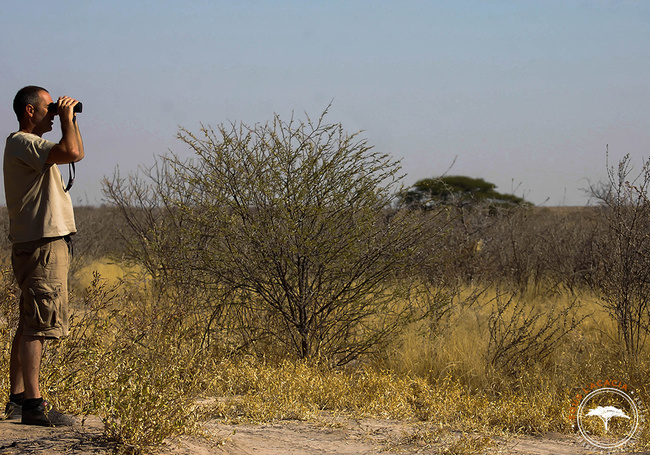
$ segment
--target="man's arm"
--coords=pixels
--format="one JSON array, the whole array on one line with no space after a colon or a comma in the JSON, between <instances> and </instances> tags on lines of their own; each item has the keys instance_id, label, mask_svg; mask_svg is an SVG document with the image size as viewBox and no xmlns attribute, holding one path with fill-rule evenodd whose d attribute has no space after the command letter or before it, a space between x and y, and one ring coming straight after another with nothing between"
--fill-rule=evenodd
<instances>
[{"instance_id":1,"label":"man's arm","mask_svg":"<svg viewBox=\"0 0 650 455\"><path fill-rule=\"evenodd\" d=\"M62 133L62 139L50 151L46 163L51 164L65 164L80 161L84 156L84 149L79 127L75 119L73 109L78 102L72 98L66 97L61 97L58 101L58 114L60 118Z\"/></svg>"}]
</instances>

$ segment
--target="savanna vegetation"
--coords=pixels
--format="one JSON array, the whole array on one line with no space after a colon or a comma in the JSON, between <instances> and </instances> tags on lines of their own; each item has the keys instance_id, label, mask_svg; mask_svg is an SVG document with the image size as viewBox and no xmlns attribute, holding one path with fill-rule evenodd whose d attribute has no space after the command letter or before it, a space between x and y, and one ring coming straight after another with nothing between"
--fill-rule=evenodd
<instances>
[{"instance_id":1,"label":"savanna vegetation","mask_svg":"<svg viewBox=\"0 0 650 455\"><path fill-rule=\"evenodd\" d=\"M646 403L650 403L648 345L650 266L650 209L646 197L650 176L646 167L634 174L629 158L609 171L609 182L591 189L599 204L583 208L535 207L520 199L496 193L493 185L480 181L486 197L448 190L456 181L433 179L420 189L420 200L403 188L397 161L374 151L365 140L321 119L285 122L276 116L270 123L251 127L235 124L178 133L180 142L194 153L190 160L171 154L160 156L156 164L130 176L114 175L105 181L106 206L76 208L78 227L71 277L72 327L69 338L48 345L43 364L43 390L49 400L70 413L100 415L108 438L121 453L147 453L174 436L188 433L201 434L201 423L212 418L230 422L257 422L284 419L324 420L323 415L404 419L421 424L395 442L395 447L418 446L450 454L484 453L504 434L575 433L569 409L577 390L597 380L615 380L632 386ZM12 329L15 325L17 294L5 244L2 250L2 287L0 302L1 371L7 372ZM650 439L646 429L635 443L646 448ZM0 376L1 390L8 390L8 374Z\"/></svg>"}]
</instances>

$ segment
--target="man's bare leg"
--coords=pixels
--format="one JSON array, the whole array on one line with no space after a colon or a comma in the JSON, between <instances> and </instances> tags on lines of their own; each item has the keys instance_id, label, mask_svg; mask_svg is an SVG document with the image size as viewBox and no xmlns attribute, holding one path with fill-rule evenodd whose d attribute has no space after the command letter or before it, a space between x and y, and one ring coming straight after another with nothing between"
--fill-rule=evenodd
<instances>
[{"instance_id":1,"label":"man's bare leg","mask_svg":"<svg viewBox=\"0 0 650 455\"><path fill-rule=\"evenodd\" d=\"M24 385L25 399L41 398L39 383L40 367L44 341L44 337L38 336L22 335L20 345L20 362L22 369L22 377Z\"/></svg>"},{"instance_id":2,"label":"man's bare leg","mask_svg":"<svg viewBox=\"0 0 650 455\"><path fill-rule=\"evenodd\" d=\"M10 394L18 394L24 392L24 386L22 369L20 357L20 348L22 336L21 337L22 328L18 327L12 343L10 362Z\"/></svg>"}]
</instances>

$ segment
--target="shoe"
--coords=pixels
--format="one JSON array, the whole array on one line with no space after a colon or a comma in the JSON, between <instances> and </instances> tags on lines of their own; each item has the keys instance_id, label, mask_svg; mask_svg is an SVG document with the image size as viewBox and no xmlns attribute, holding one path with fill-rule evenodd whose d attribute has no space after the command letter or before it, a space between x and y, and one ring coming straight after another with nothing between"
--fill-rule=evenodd
<instances>
[{"instance_id":1,"label":"shoe","mask_svg":"<svg viewBox=\"0 0 650 455\"><path fill-rule=\"evenodd\" d=\"M74 421L72 418L54 410L49 403L44 401L34 409L22 409L22 415L21 424L51 427L70 426L74 425Z\"/></svg>"},{"instance_id":2,"label":"shoe","mask_svg":"<svg viewBox=\"0 0 650 455\"><path fill-rule=\"evenodd\" d=\"M22 415L22 405L9 400L6 404L4 413L1 420L6 420L16 418L20 418Z\"/></svg>"}]
</instances>

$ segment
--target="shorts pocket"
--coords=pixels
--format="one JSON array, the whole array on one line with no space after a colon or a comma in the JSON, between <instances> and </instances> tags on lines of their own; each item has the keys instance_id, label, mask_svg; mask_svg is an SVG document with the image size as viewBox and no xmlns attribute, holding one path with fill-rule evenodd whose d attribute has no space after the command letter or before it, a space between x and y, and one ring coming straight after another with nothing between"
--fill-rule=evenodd
<instances>
[{"instance_id":1,"label":"shorts pocket","mask_svg":"<svg viewBox=\"0 0 650 455\"><path fill-rule=\"evenodd\" d=\"M61 300L61 283L33 280L27 289L28 293L25 300L25 322L30 326L36 329L48 329L59 325Z\"/></svg>"}]
</instances>

